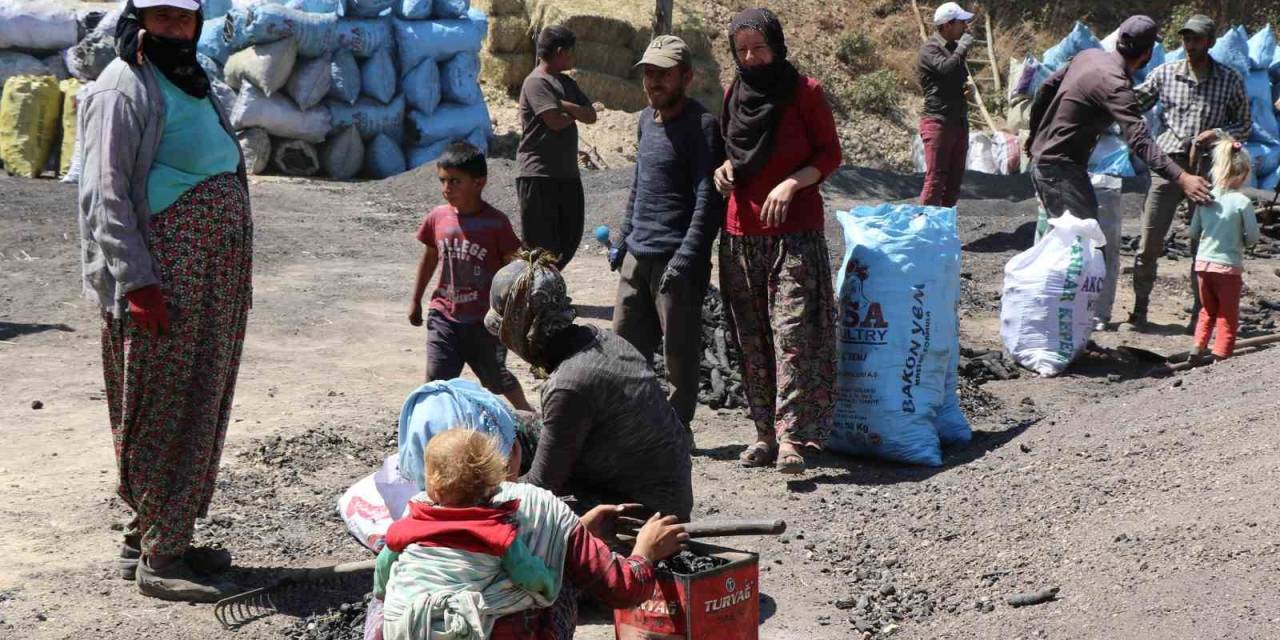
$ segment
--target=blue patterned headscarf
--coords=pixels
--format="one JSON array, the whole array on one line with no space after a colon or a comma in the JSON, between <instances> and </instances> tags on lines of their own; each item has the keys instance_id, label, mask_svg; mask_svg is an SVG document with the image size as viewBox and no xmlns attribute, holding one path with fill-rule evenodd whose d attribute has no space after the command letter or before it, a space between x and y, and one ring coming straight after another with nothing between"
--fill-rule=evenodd
<instances>
[{"instance_id":1,"label":"blue patterned headscarf","mask_svg":"<svg viewBox=\"0 0 1280 640\"><path fill-rule=\"evenodd\" d=\"M425 490L425 449L429 440L435 435L454 428L466 428L487 434L494 438L503 456L508 457L515 440L517 420L514 412L500 399L477 384L463 379L426 383L407 396L400 413L398 435L400 476L414 482L420 490Z\"/></svg>"}]
</instances>

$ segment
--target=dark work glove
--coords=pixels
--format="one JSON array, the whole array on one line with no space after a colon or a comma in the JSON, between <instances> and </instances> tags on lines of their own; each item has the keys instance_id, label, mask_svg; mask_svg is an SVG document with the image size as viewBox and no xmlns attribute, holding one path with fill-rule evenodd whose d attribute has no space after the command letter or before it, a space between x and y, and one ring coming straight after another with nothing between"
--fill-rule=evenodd
<instances>
[{"instance_id":1,"label":"dark work glove","mask_svg":"<svg viewBox=\"0 0 1280 640\"><path fill-rule=\"evenodd\" d=\"M669 293L672 286L682 278L683 276L678 269L668 266L664 271L659 283L659 293Z\"/></svg>"},{"instance_id":2,"label":"dark work glove","mask_svg":"<svg viewBox=\"0 0 1280 640\"><path fill-rule=\"evenodd\" d=\"M128 305L128 310L131 320L142 329L150 333L154 336L163 335L169 331L169 317L163 293L158 285L150 285L129 292L125 294Z\"/></svg>"},{"instance_id":3,"label":"dark work glove","mask_svg":"<svg viewBox=\"0 0 1280 640\"><path fill-rule=\"evenodd\" d=\"M626 253L625 244L620 243L619 245L611 248L608 253L608 260L611 271L619 271Z\"/></svg>"}]
</instances>

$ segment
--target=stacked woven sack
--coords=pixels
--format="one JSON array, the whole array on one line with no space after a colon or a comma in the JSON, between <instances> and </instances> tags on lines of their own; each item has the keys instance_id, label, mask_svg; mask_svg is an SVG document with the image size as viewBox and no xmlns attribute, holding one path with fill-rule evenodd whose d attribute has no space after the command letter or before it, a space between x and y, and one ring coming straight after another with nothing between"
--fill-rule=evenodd
<instances>
[{"instance_id":1,"label":"stacked woven sack","mask_svg":"<svg viewBox=\"0 0 1280 640\"><path fill-rule=\"evenodd\" d=\"M92 32L102 14L88 11L78 12L64 3L39 0L0 0L0 162L10 174L34 178L47 170L67 172L70 167L75 136L76 96L81 89L81 83L71 76L63 54L76 44L84 34Z\"/></svg>"},{"instance_id":2,"label":"stacked woven sack","mask_svg":"<svg viewBox=\"0 0 1280 640\"><path fill-rule=\"evenodd\" d=\"M380 179L436 160L450 141L466 139L485 150L492 124L478 85L479 52L487 27L487 17L464 0L235 0L226 15L207 17L199 47L210 72L224 78L236 96L228 111L253 173L272 167L285 175L324 175L344 180L359 175Z\"/></svg>"}]
</instances>

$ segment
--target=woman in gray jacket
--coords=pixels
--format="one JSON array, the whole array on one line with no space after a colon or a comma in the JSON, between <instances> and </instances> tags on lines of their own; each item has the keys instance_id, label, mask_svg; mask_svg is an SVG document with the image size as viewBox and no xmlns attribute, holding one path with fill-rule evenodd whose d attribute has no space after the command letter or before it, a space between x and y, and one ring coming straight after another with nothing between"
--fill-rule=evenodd
<instances>
[{"instance_id":1,"label":"woman in gray jacket","mask_svg":"<svg viewBox=\"0 0 1280 640\"><path fill-rule=\"evenodd\" d=\"M134 514L120 554L123 578L135 578L142 594L163 599L210 602L226 595L231 588L212 576L231 565L226 550L191 547L195 519L207 514L230 412L251 297L252 223L243 159L224 112L210 93L210 81L195 58L202 17L198 0L130 0L117 26L117 58L98 78L79 111L85 164L78 194L85 294L103 310L103 367L119 477L118 493Z\"/></svg>"}]
</instances>

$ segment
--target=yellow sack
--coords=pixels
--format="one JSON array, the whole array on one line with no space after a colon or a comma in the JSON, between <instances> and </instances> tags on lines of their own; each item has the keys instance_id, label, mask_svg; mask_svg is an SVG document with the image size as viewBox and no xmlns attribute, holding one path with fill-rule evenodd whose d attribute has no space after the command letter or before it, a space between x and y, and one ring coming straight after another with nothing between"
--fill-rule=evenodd
<instances>
[{"instance_id":1,"label":"yellow sack","mask_svg":"<svg viewBox=\"0 0 1280 640\"><path fill-rule=\"evenodd\" d=\"M16 76L8 79L0 96L0 159L3 159L6 171L13 175L32 178L38 177L45 167L57 139L61 98L57 79L52 76Z\"/></svg>"},{"instance_id":2,"label":"yellow sack","mask_svg":"<svg viewBox=\"0 0 1280 640\"><path fill-rule=\"evenodd\" d=\"M62 109L61 113L62 137L59 160L60 170L60 175L65 175L69 172L74 152L78 126L77 122L78 110L77 95L82 85L77 79L68 79L60 82L59 87L62 93Z\"/></svg>"}]
</instances>

